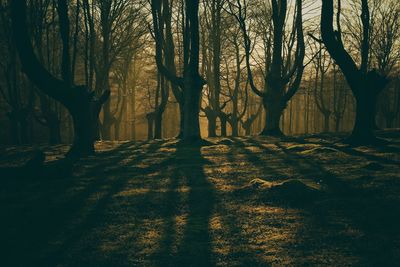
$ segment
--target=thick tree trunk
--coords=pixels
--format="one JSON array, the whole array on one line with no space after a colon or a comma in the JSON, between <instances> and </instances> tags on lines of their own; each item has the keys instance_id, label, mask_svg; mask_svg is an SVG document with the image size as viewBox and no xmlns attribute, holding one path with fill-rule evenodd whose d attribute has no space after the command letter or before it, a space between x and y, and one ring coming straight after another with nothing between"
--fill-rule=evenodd
<instances>
[{"instance_id":1,"label":"thick tree trunk","mask_svg":"<svg viewBox=\"0 0 400 267\"><path fill-rule=\"evenodd\" d=\"M74 132L74 138L73 143L67 155L68 156L78 157L91 155L95 153L94 144L96 137L99 131L99 114L103 104L107 101L110 95L110 91L105 91L100 98L95 98L93 91L91 94L85 86L78 86L70 89L80 93L75 95L75 99L74 103L67 107L72 117Z\"/></svg>"},{"instance_id":2,"label":"thick tree trunk","mask_svg":"<svg viewBox=\"0 0 400 267\"><path fill-rule=\"evenodd\" d=\"M98 122L97 117L92 118L91 113L89 112L80 111L76 112L72 112L73 123L74 127L74 140L72 145L68 153L69 156L85 156L94 154L95 151L94 146L94 129L96 129L96 125Z\"/></svg>"},{"instance_id":3,"label":"thick tree trunk","mask_svg":"<svg viewBox=\"0 0 400 267\"><path fill-rule=\"evenodd\" d=\"M264 109L266 113L265 120L265 126L263 130L260 134L260 135L267 136L282 136L283 134L280 128L280 120L284 109L283 109L281 104L277 101L271 101L265 104L264 105Z\"/></svg>"},{"instance_id":4,"label":"thick tree trunk","mask_svg":"<svg viewBox=\"0 0 400 267\"><path fill-rule=\"evenodd\" d=\"M199 118L200 104L200 100L202 88L202 83L199 77L192 77L198 75L188 75L185 79L185 90L184 113L184 122L183 137L184 141L191 142L196 141L201 139L200 132Z\"/></svg>"},{"instance_id":5,"label":"thick tree trunk","mask_svg":"<svg viewBox=\"0 0 400 267\"><path fill-rule=\"evenodd\" d=\"M367 144L376 142L376 138L374 133L375 121L375 113L374 108L376 104L376 95L371 92L373 91L368 89L370 88L365 88L368 90L361 91L362 93L355 95L356 103L356 115L354 127L352 132L348 140L350 143L359 144Z\"/></svg>"}]
</instances>

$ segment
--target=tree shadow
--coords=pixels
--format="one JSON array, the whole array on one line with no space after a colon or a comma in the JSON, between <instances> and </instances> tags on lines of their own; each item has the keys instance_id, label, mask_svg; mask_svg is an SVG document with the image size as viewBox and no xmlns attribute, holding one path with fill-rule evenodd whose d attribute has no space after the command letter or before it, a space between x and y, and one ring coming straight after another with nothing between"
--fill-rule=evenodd
<instances>
[{"instance_id":1,"label":"tree shadow","mask_svg":"<svg viewBox=\"0 0 400 267\"><path fill-rule=\"evenodd\" d=\"M398 244L400 233L397 223L400 218L400 213L398 207L400 203L398 198L387 197L381 193L354 186L324 167L314 158L291 151L278 142L274 143L283 153L276 153L277 156L282 158L285 162L299 174L303 176L310 176L317 181L322 181L328 194L323 200L313 205L302 207L309 215L310 223L309 227L315 229L319 228L322 234L339 230L333 228L339 225L346 225L345 229L335 237L329 237L329 245L340 247L345 250L347 245L353 247L349 249L358 256L361 264L367 264L373 266L391 266L398 261L400 256L396 248ZM356 240L342 232L360 231L360 233ZM344 151L351 155L362 156L362 154L354 153L346 149ZM305 231L298 234L298 240L304 239ZM332 145L330 147L337 149L341 152L340 147ZM263 147L269 153L268 149L260 144L258 144L259 148ZM257 145L257 141L253 140L252 143Z\"/></svg>"},{"instance_id":2,"label":"tree shadow","mask_svg":"<svg viewBox=\"0 0 400 267\"><path fill-rule=\"evenodd\" d=\"M7 211L6 205L18 205L16 210L8 214L7 220L1 220L1 230L14 229L2 236L8 241L2 250L8 252L2 262L9 266L31 264L39 266L53 266L66 261L68 251L89 231L97 224L104 219L104 214L106 207L111 202L114 195L123 189L130 180L126 174L116 173L117 168L121 168L126 171L126 167L121 166L121 162L125 161L125 165L135 165L152 155L160 146L160 142L134 144L129 142L109 151L98 153L96 157L83 160L82 164L89 164L85 168L84 177L70 177L66 179L57 179L53 181L40 180L38 181L32 180L30 185L23 185L18 181L14 189L18 190L18 185L23 186L22 193L30 192L39 194L28 199L20 199L12 203L5 203L3 213ZM133 176L138 173L145 174L153 170L135 167L128 170ZM145 203L154 196L151 190L143 198ZM21 250L26 251L25 257L17 257ZM145 150L136 151L145 145L149 146ZM112 169L105 170L105 166L112 166ZM78 255L83 255L85 251L80 251ZM126 161L134 153L134 157ZM25 211L28 206L31 210Z\"/></svg>"},{"instance_id":3,"label":"tree shadow","mask_svg":"<svg viewBox=\"0 0 400 267\"><path fill-rule=\"evenodd\" d=\"M204 165L211 163L201 156L201 144L186 146L179 143L175 144L176 152L162 165L169 165L171 168L171 180L168 186L168 190L165 196L164 203L166 203L164 214L163 234L162 235L159 248L154 255L157 266L214 266L215 264L212 254L210 230L210 218L213 212L216 195L213 184L209 181L204 171ZM176 216L183 214L178 205L183 199L186 200L187 211L180 243L176 244L177 239L176 234ZM188 188L187 197L182 196L185 193L179 193L177 189L178 184L184 181Z\"/></svg>"}]
</instances>

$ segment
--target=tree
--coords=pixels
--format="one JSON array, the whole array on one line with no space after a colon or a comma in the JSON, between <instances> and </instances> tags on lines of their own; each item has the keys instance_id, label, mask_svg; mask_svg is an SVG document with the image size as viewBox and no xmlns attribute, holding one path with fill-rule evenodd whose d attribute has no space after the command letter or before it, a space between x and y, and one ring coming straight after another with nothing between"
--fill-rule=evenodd
<instances>
[{"instance_id":1,"label":"tree","mask_svg":"<svg viewBox=\"0 0 400 267\"><path fill-rule=\"evenodd\" d=\"M339 72L336 65L334 63L333 70L333 115L335 119L335 131L338 132L340 131L340 125L345 113L348 101L349 96L348 95L348 89L343 78L342 77Z\"/></svg>"},{"instance_id":2,"label":"tree","mask_svg":"<svg viewBox=\"0 0 400 267\"><path fill-rule=\"evenodd\" d=\"M110 75L114 70L115 65L121 57L127 54L126 50L136 50L140 48L141 44L138 40L142 37L145 31L141 9L142 7L142 1L131 1L106 0L102 1L94 1L94 4L98 9L99 18L94 18L99 20L99 25L93 25L98 26L96 36L100 36L99 44L101 48L100 52L100 56L97 60L95 67L96 80L95 91L99 92L104 89L111 90L110 85ZM101 126L101 130L102 138L107 140L111 139L111 128L116 121L117 109L112 110L112 98L104 104L103 115L103 120Z\"/></svg>"},{"instance_id":3,"label":"tree","mask_svg":"<svg viewBox=\"0 0 400 267\"><path fill-rule=\"evenodd\" d=\"M258 89L254 82L251 67L251 42L246 24L247 10L248 5L245 1L236 0L236 3L230 2L229 5L231 12L237 20L243 33L246 58L247 73L251 88L256 94L262 98L266 116L265 125L261 135L283 135L280 126L280 120L283 112L286 107L288 102L295 94L299 89L304 69L303 62L305 55L305 48L303 31L302 4L302 0L296 0L296 12L291 33L285 36L285 26L287 15L287 0L271 0L271 7L272 11L271 15L272 23L272 42L265 47L266 51L265 70L264 77L265 83L264 90ZM267 22L270 17L266 17ZM286 43L287 47L283 49ZM286 56L283 55L286 50ZM294 49L295 43L297 47Z\"/></svg>"},{"instance_id":4,"label":"tree","mask_svg":"<svg viewBox=\"0 0 400 267\"><path fill-rule=\"evenodd\" d=\"M396 118L400 113L400 77L396 77L391 83L389 87L383 92L382 97L380 103L380 110L385 120L386 128L391 128L395 127L394 123Z\"/></svg>"},{"instance_id":5,"label":"tree","mask_svg":"<svg viewBox=\"0 0 400 267\"><path fill-rule=\"evenodd\" d=\"M335 31L333 26L334 14L334 9L333 0L322 0L321 23L321 31L322 39L330 55L335 61L342 71L352 91L356 101L356 118L352 133L348 140L350 143L363 144L375 143L377 139L374 134L376 101L379 95L388 83L388 78L374 69L368 70L370 55L370 16L368 0L361 0L362 41L361 42L361 65L358 67L353 59L346 50L342 41L342 35L340 23L341 2L339 1L337 17L337 31Z\"/></svg>"},{"instance_id":6,"label":"tree","mask_svg":"<svg viewBox=\"0 0 400 267\"><path fill-rule=\"evenodd\" d=\"M221 103L221 96L222 92L221 81L221 68L222 48L223 39L222 41L223 18L222 13L225 0L209 0L204 2L204 13L203 38L204 44L202 45L203 59L206 79L209 81L208 86L208 106L203 110L208 120L209 125L208 130L209 130L208 137L216 137L216 121L218 117L220 118L222 135L226 135L226 123L227 115L223 111L223 110L227 103Z\"/></svg>"},{"instance_id":7,"label":"tree","mask_svg":"<svg viewBox=\"0 0 400 267\"><path fill-rule=\"evenodd\" d=\"M329 88L326 83L326 78L327 74L330 69L332 63L331 59L327 54L326 50L322 49L320 42L314 42L321 47L316 47L318 51L315 56L313 60L315 69L315 74L314 89L313 91L316 105L318 109L322 114L324 118L324 123L323 132L329 132L330 124L330 118L332 113L331 106L331 99L330 95Z\"/></svg>"},{"instance_id":8,"label":"tree","mask_svg":"<svg viewBox=\"0 0 400 267\"><path fill-rule=\"evenodd\" d=\"M244 79L242 64L244 60L245 56L241 55L240 36L240 30L237 26L233 28L228 30L229 34L227 38L229 42L233 47L233 60L234 64L226 58L224 58L225 62L225 69L226 75L225 80L231 105L232 105L230 114L228 114L228 123L230 124L232 131L232 136L237 137L239 134L239 123L245 115L248 107L248 88L249 82L246 76ZM233 87L231 84L231 75L234 77L233 82ZM252 123L250 119L247 124L251 126ZM244 89L242 88L243 83L245 83ZM232 70L230 70L230 66L233 66ZM240 105L242 109L240 112Z\"/></svg>"},{"instance_id":9,"label":"tree","mask_svg":"<svg viewBox=\"0 0 400 267\"><path fill-rule=\"evenodd\" d=\"M262 112L262 104L259 104L257 109L255 113L251 113L251 108L250 106L247 108L248 114L246 119L241 118L241 120L240 121L242 126L245 131L245 136L250 136L251 134L251 129L254 122Z\"/></svg>"},{"instance_id":10,"label":"tree","mask_svg":"<svg viewBox=\"0 0 400 267\"><path fill-rule=\"evenodd\" d=\"M156 47L156 61L158 69L163 76L176 86L181 88L183 96L183 107L181 120L183 116L183 131L182 140L189 142L196 141L201 139L200 133L199 116L201 94L205 81L199 74L199 54L200 50L199 39L199 0L184 1L183 34L183 77L177 76L168 66L167 62L162 62L164 41L161 32L160 18L162 15L162 4L161 0L152 0L151 2L153 25Z\"/></svg>"},{"instance_id":11,"label":"tree","mask_svg":"<svg viewBox=\"0 0 400 267\"><path fill-rule=\"evenodd\" d=\"M95 132L99 113L102 105L109 97L110 92L108 90L104 91L100 97L96 98L94 92L89 91L86 86L76 86L67 81L56 78L40 63L33 50L26 24L26 12L27 6L25 0L17 0L11 2L13 37L19 56L24 71L29 78L43 93L56 100L68 109L73 119L74 127L74 141L69 151L69 155L80 156L92 154L94 153ZM68 19L68 17L61 17L58 19Z\"/></svg>"}]
</instances>

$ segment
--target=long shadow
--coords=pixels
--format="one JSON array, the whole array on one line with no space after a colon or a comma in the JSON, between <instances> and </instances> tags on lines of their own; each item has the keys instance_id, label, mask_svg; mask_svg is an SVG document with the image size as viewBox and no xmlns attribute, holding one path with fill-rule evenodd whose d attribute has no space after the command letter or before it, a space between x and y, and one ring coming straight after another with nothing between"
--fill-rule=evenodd
<instances>
[{"instance_id":1,"label":"long shadow","mask_svg":"<svg viewBox=\"0 0 400 267\"><path fill-rule=\"evenodd\" d=\"M213 211L215 199L215 191L214 187L205 174L203 169L205 164L211 163L204 159L201 154L201 146L197 145L185 146L177 143L175 152L165 164L169 164L172 169L171 179L168 192L166 195L167 209L164 214L164 220L163 233L161 238L160 247L154 255L159 258L155 260L157 266L214 266L215 264L212 254L210 230L209 227L209 222ZM181 197L176 195L176 190L179 180L184 180L189 188L187 199L188 212L183 231L183 237L181 243L177 245L177 250L173 251L172 247L176 237L175 222L175 217L177 214L177 204Z\"/></svg>"},{"instance_id":2,"label":"long shadow","mask_svg":"<svg viewBox=\"0 0 400 267\"><path fill-rule=\"evenodd\" d=\"M25 244L30 251L25 259L15 257L14 252L9 253L9 259L4 261L16 265L19 260L40 264L42 266L53 266L63 261L65 250L70 247L79 240L86 231L93 227L102 216L104 209L110 201L113 195L124 188L129 179L118 177L111 179L106 174L102 173L102 167L108 165L117 165L129 155L133 151L129 148L133 143L124 144L117 148L100 154L96 157L97 165L89 169L84 178L90 177L84 189L75 194L69 195L65 193L69 188L76 186L75 182L70 183L68 187L64 188L60 187L58 192L47 192L50 190L44 190L41 201L36 203L37 211L33 210L31 213L32 218L27 218L31 222L28 226L25 222L26 218L13 218L17 223L16 227L21 228L21 238L17 238L21 244L16 244L15 251L19 245ZM154 142L145 152L137 155L135 159L129 161L128 164L133 165L149 156L160 146ZM89 207L89 211L85 210L88 198L98 191L105 191L101 197L94 206ZM62 231L67 231L65 240L57 240L62 241L61 245L55 248L47 248L49 242L54 240ZM81 217L85 217L75 225L71 222ZM146 171L138 168L134 172L144 173ZM45 255L41 255L42 251L52 252ZM61 205L57 206L52 207L53 202ZM143 144L133 147L140 148ZM100 188L105 186L107 186L106 190ZM44 204L43 200L49 201ZM40 256L46 256L42 259ZM59 210L62 206L63 210ZM21 240L25 237L25 241Z\"/></svg>"},{"instance_id":3,"label":"long shadow","mask_svg":"<svg viewBox=\"0 0 400 267\"><path fill-rule=\"evenodd\" d=\"M239 212L228 207L227 203L233 204L243 200L243 198L238 198L238 196L229 192L224 195L223 199L224 201L218 204L218 210L222 223L226 228L226 239L230 240L229 254L239 266L270 266L270 264L259 259L256 255L259 255L256 250L251 248L249 244L250 240L243 234L241 226L242 222L238 220L240 216ZM249 163L256 165L266 171L277 174L273 169L264 164L259 165L263 160L255 154L246 149L246 146L241 138L227 138L232 141L232 145L230 147L230 152L226 153L227 162L233 163L242 160L237 158L238 152L251 162Z\"/></svg>"},{"instance_id":4,"label":"long shadow","mask_svg":"<svg viewBox=\"0 0 400 267\"><path fill-rule=\"evenodd\" d=\"M245 143L241 140L237 138L233 138L231 139L235 141L235 146L238 150L238 152L243 154L251 164L261 169L263 173L268 175L269 180L278 180L284 178L288 178L284 175L282 175L279 171L274 168L270 167L270 165L261 157L246 147ZM272 151L259 144L259 143L252 139L248 139L247 142L251 145L253 145L260 148L263 152L268 151L269 154L275 154L276 152L277 151Z\"/></svg>"},{"instance_id":5,"label":"long shadow","mask_svg":"<svg viewBox=\"0 0 400 267\"><path fill-rule=\"evenodd\" d=\"M116 171L118 167L112 169L101 175L101 164L94 168L86 175L92 176L103 175L106 180L107 189L105 193L96 201L91 210L85 212L83 209L76 210L76 216L84 216L84 219L74 227L70 229L66 239L63 241L62 245L55 251L51 253L51 257L47 259L49 266L63 261L65 250L72 247L77 242L93 227L100 221L103 220L103 215L108 204L112 201L112 197L119 192L126 186L130 179L124 175L114 177L114 179L109 179L112 174L112 170ZM129 155L129 151L124 146L122 149L118 149L112 152L113 157L111 159L109 153L106 154L106 157L102 157L108 166L118 165L119 162L125 159ZM141 153L136 155L134 159L125 163L132 166L138 163L153 155L153 153L159 149L160 142L154 142L149 144L149 147ZM135 168L134 173L143 175L151 171L141 168ZM154 195L154 191L151 190L142 197L148 200ZM96 192L99 188L92 188L92 191ZM119 168L123 168L120 165Z\"/></svg>"},{"instance_id":6,"label":"long shadow","mask_svg":"<svg viewBox=\"0 0 400 267\"><path fill-rule=\"evenodd\" d=\"M346 145L347 146L340 145L339 146L340 142L331 142L328 140L314 141L302 138L292 138L291 141L301 144L315 144L335 149L339 151L347 154L351 156L360 157L364 158L370 161L376 161L385 164L393 164L397 165L400 164L400 161L388 158L384 158L354 149L358 146L354 146ZM369 146L378 152L395 153L400 153L400 148L393 147L386 145L382 145L380 146Z\"/></svg>"},{"instance_id":7,"label":"long shadow","mask_svg":"<svg viewBox=\"0 0 400 267\"><path fill-rule=\"evenodd\" d=\"M311 207L306 208L316 225L327 228L330 232L335 229L329 230L326 216L334 216L336 221L347 221L354 227L363 231L365 235L362 240L354 241L350 241L355 248L351 249L357 253L361 260L361 264L367 264L373 266L391 266L399 260L399 256L396 252L396 246L398 238L400 234L397 223L400 218L400 214L398 208L399 200L391 199L386 199L382 196L377 195L373 192L364 190L360 188L354 188L339 177L327 170L318 162L313 159L300 154L295 154L277 142L276 144L284 153L284 157L289 165L305 176L310 170L317 170L319 175L314 178L322 179L331 194L330 198L319 206Z\"/></svg>"},{"instance_id":8,"label":"long shadow","mask_svg":"<svg viewBox=\"0 0 400 267\"><path fill-rule=\"evenodd\" d=\"M337 195L352 195L359 192L355 191L353 187L348 184L344 182L332 172L325 169L320 163L301 155L293 153L278 142L275 142L274 145L278 148L281 153L278 153L261 144L256 140L251 140L250 143L262 149L268 153L275 153L276 157L281 159L288 167L294 169L296 177L299 173L303 177L313 180L317 183L321 183L322 185L327 191Z\"/></svg>"}]
</instances>

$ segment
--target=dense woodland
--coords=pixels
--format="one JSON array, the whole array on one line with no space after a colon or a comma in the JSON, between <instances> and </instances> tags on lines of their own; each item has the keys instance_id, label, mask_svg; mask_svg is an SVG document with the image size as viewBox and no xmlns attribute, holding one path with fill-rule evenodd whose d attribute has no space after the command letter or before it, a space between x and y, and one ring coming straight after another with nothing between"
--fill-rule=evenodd
<instances>
[{"instance_id":1,"label":"dense woodland","mask_svg":"<svg viewBox=\"0 0 400 267\"><path fill-rule=\"evenodd\" d=\"M319 1L263 1L215 0L193 1L163 0L55 1L36 0L32 1L1 1L1 30L0 99L1 140L2 144L67 143L76 142L80 135L90 135L90 140L138 140L180 137L184 139L196 139L201 137L296 134L326 132L352 132L353 140L370 142L373 137L373 129L399 127L400 43L399 2L394 0L372 1Z\"/></svg>"},{"instance_id":2,"label":"dense woodland","mask_svg":"<svg viewBox=\"0 0 400 267\"><path fill-rule=\"evenodd\" d=\"M400 1L395 0L30 0L0 0L0 266L94 266L99 267L176 266L399 266L400 258L400 60Z\"/></svg>"}]
</instances>

